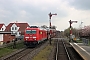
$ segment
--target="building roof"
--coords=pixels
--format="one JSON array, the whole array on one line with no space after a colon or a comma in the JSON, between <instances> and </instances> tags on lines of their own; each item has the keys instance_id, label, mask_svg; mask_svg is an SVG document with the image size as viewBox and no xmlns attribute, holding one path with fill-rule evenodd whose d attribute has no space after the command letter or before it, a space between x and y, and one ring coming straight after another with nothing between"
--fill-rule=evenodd
<instances>
[{"instance_id":1,"label":"building roof","mask_svg":"<svg viewBox=\"0 0 90 60\"><path fill-rule=\"evenodd\" d=\"M4 23L0 24L0 30L4 24L2 24Z\"/></svg>"},{"instance_id":2,"label":"building roof","mask_svg":"<svg viewBox=\"0 0 90 60\"><path fill-rule=\"evenodd\" d=\"M25 30L25 28L29 27L28 23L20 23L16 22L18 23L11 23L6 27L5 31L11 31L11 26L14 24L18 25L16 26L21 28L19 28L19 31Z\"/></svg>"}]
</instances>

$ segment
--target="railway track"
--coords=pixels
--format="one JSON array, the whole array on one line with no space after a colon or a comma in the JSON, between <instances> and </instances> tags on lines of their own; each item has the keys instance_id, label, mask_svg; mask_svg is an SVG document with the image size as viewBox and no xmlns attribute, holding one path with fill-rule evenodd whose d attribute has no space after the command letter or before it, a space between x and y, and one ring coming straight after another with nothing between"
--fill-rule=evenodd
<instances>
[{"instance_id":1,"label":"railway track","mask_svg":"<svg viewBox=\"0 0 90 60\"><path fill-rule=\"evenodd\" d=\"M57 39L56 43L57 41L56 45L56 49L55 60L83 60L83 59L74 49L69 43L69 42L66 41L62 39Z\"/></svg>"},{"instance_id":2,"label":"railway track","mask_svg":"<svg viewBox=\"0 0 90 60\"><path fill-rule=\"evenodd\" d=\"M15 54L8 57L2 60L19 60L23 57L28 54L32 51L34 50L32 49L25 49Z\"/></svg>"},{"instance_id":3,"label":"railway track","mask_svg":"<svg viewBox=\"0 0 90 60\"><path fill-rule=\"evenodd\" d=\"M43 45L43 43L38 45L37 47L33 48L25 48L18 52L5 58L0 59L1 60L24 60L22 59L26 60L30 59L31 60L33 56L34 56L40 51L47 45L48 41L46 41ZM27 57L28 56L30 57Z\"/></svg>"},{"instance_id":4,"label":"railway track","mask_svg":"<svg viewBox=\"0 0 90 60\"><path fill-rule=\"evenodd\" d=\"M56 49L57 47L56 52L56 60L71 60L71 59L68 53L66 46L62 40L57 40L57 45Z\"/></svg>"}]
</instances>

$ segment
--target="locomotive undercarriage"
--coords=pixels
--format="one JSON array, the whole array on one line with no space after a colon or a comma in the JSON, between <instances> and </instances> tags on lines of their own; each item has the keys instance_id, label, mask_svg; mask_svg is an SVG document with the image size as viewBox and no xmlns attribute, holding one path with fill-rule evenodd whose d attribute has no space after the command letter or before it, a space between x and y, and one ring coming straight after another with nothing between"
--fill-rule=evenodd
<instances>
[{"instance_id":1,"label":"locomotive undercarriage","mask_svg":"<svg viewBox=\"0 0 90 60\"><path fill-rule=\"evenodd\" d=\"M38 45L38 41L25 41L24 44L28 47L34 47Z\"/></svg>"}]
</instances>

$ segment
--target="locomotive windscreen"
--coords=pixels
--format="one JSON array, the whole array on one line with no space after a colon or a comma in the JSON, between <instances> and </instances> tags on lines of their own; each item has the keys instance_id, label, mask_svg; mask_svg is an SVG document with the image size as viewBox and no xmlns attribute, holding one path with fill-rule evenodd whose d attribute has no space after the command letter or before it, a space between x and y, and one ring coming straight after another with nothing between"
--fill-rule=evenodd
<instances>
[{"instance_id":1,"label":"locomotive windscreen","mask_svg":"<svg viewBox=\"0 0 90 60\"><path fill-rule=\"evenodd\" d=\"M36 34L36 30L26 30L26 34Z\"/></svg>"}]
</instances>

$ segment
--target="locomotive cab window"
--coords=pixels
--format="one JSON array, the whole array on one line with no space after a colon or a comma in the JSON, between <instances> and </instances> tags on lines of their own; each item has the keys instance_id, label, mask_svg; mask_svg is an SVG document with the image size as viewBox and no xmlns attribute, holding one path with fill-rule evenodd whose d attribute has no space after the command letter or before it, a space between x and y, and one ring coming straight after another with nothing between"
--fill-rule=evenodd
<instances>
[{"instance_id":1,"label":"locomotive cab window","mask_svg":"<svg viewBox=\"0 0 90 60\"><path fill-rule=\"evenodd\" d=\"M32 30L32 34L36 34L36 30Z\"/></svg>"},{"instance_id":2,"label":"locomotive cab window","mask_svg":"<svg viewBox=\"0 0 90 60\"><path fill-rule=\"evenodd\" d=\"M36 30L26 30L26 34L36 34Z\"/></svg>"}]
</instances>

